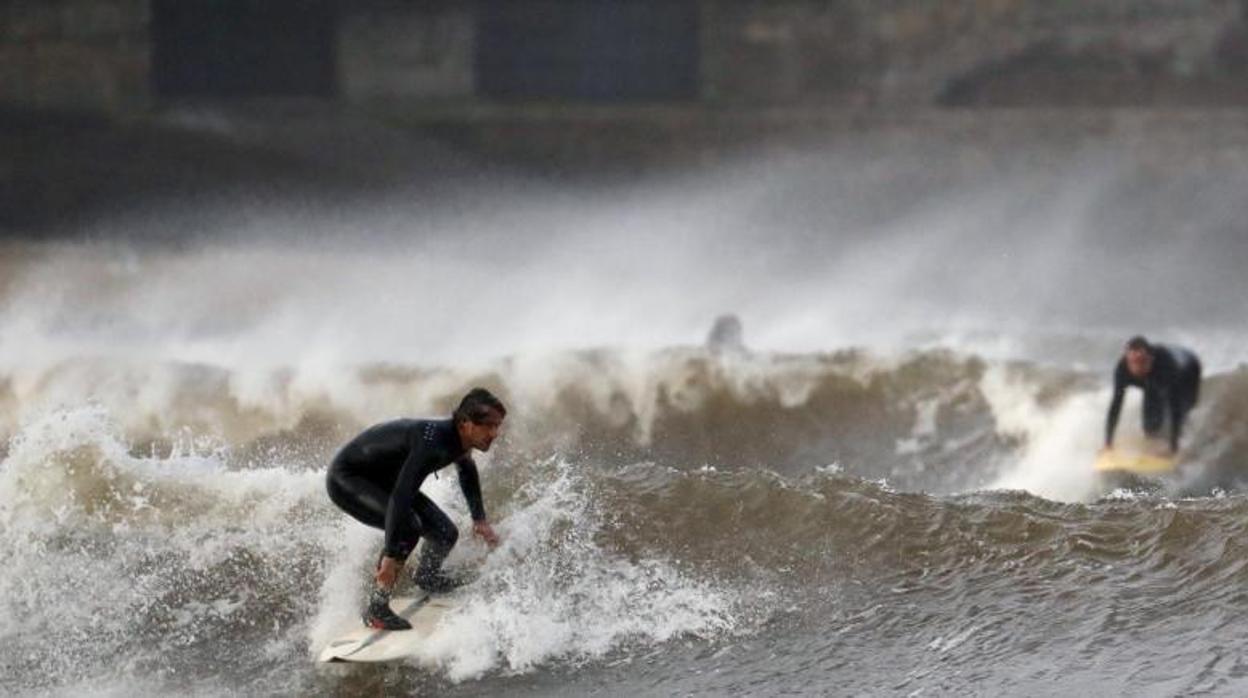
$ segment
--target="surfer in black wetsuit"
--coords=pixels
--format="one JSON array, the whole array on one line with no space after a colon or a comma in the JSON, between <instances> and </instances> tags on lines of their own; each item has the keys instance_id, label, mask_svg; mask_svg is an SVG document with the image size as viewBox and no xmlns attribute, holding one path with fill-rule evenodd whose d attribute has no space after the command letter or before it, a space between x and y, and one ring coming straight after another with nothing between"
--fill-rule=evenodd
<instances>
[{"instance_id":1,"label":"surfer in black wetsuit","mask_svg":"<svg viewBox=\"0 0 1248 698\"><path fill-rule=\"evenodd\" d=\"M507 411L499 399L485 389L475 388L464 397L450 420L424 420L400 419L372 426L343 446L331 463L327 479L328 496L340 508L360 522L385 531L383 551L377 567L375 587L363 618L367 626L387 630L410 629L410 624L392 611L388 602L399 572L422 536L426 540L412 578L417 585L429 592L447 591L457 585L440 567L458 538L458 530L446 514L418 489L427 476L455 462L459 481L471 513L474 532L493 547L499 540L487 519L483 505L477 467L471 457L471 449L487 451L497 436Z\"/></svg>"},{"instance_id":2,"label":"surfer in black wetsuit","mask_svg":"<svg viewBox=\"0 0 1248 698\"><path fill-rule=\"evenodd\" d=\"M1153 437L1160 432L1168 412L1171 424L1169 443L1171 456L1176 452L1186 416L1198 401L1202 368L1199 360L1193 352L1180 347L1149 343L1144 337L1136 336L1127 341L1124 353L1114 370L1114 391L1106 422L1105 448L1111 448L1126 388L1131 385L1144 389L1142 420L1145 433Z\"/></svg>"}]
</instances>

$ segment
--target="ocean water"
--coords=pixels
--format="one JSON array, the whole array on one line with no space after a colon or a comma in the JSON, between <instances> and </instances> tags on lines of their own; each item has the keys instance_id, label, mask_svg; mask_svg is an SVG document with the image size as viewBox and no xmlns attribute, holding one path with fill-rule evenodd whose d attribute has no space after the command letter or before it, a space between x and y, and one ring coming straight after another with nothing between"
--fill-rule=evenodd
<instances>
[{"instance_id":1,"label":"ocean water","mask_svg":"<svg viewBox=\"0 0 1248 698\"><path fill-rule=\"evenodd\" d=\"M470 207L359 201L318 217L260 208L222 234L156 242L118 236L4 245L0 266L0 692L22 695L690 695L1104 695L1241 694L1248 689L1248 543L1245 309L1243 203L1230 195L1193 201L1193 182L1119 158L1080 160L1040 175L1011 173L918 188L892 168L883 177L849 155L833 164L802 158L579 195L529 189ZM338 446L368 424L398 416L443 416L475 384L497 391L511 409L501 442L480 460L486 504L504 543L491 552L466 535L448 563L481 571L460 605L410 662L383 666L317 665L315 655L337 633L357 622L381 536L336 511L324 492L324 469ZM1089 468L1102 437L1110 371L1125 338L1139 332L1196 349L1207 365L1201 403L1187 428L1180 476L1149 492L1106 489ZM727 312L743 321L744 347L705 346L712 320ZM424 485L466 531L469 516L452 477ZM1225 193L1244 173L1230 166L1200 175ZM1131 395L1119 433L1138 440L1138 395ZM164 208L141 225L175 225L190 214Z\"/></svg>"}]
</instances>

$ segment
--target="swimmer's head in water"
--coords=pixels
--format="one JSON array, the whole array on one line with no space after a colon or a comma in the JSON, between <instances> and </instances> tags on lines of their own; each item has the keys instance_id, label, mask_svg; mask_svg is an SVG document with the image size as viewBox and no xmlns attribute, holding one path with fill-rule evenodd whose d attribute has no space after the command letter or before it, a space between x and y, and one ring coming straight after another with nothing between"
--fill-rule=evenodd
<instances>
[{"instance_id":1,"label":"swimmer's head in water","mask_svg":"<svg viewBox=\"0 0 1248 698\"><path fill-rule=\"evenodd\" d=\"M1152 345L1142 336L1136 336L1127 341L1125 348L1124 358L1128 372L1136 378L1143 378L1151 372L1154 358L1154 351Z\"/></svg>"},{"instance_id":2,"label":"swimmer's head in water","mask_svg":"<svg viewBox=\"0 0 1248 698\"><path fill-rule=\"evenodd\" d=\"M455 424L465 448L487 451L497 437L506 414L506 408L498 398L484 388L474 388L463 398L453 414Z\"/></svg>"}]
</instances>

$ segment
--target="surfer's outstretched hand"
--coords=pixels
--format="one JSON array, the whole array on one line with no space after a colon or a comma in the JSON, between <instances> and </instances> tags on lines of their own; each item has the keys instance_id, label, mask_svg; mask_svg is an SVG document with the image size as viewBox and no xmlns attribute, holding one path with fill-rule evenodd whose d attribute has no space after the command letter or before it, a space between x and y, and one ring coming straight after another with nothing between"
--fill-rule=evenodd
<instances>
[{"instance_id":1,"label":"surfer's outstretched hand","mask_svg":"<svg viewBox=\"0 0 1248 698\"><path fill-rule=\"evenodd\" d=\"M499 543L499 538L488 521L482 520L473 522L473 530L474 534L480 537L492 548L496 547Z\"/></svg>"}]
</instances>

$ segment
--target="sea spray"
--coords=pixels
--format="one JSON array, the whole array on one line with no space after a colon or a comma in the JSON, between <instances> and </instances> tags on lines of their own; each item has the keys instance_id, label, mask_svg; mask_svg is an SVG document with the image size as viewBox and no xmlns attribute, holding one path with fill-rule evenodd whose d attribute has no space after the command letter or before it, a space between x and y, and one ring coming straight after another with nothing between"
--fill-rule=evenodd
<instances>
[{"instance_id":1,"label":"sea spray","mask_svg":"<svg viewBox=\"0 0 1248 698\"><path fill-rule=\"evenodd\" d=\"M612 550L600 541L605 523L590 480L567 460L551 458L526 470L529 480L504 508L497 529L503 538L500 547L486 555L479 545L464 545L447 565L479 565L480 578L457 594L457 606L421 646L416 662L443 669L455 681L479 676L488 671L528 672L538 665L555 661L581 663L633 643L649 646L681 635L709 639L734 627L735 592L720 587L656 553L633 558Z\"/></svg>"}]
</instances>

